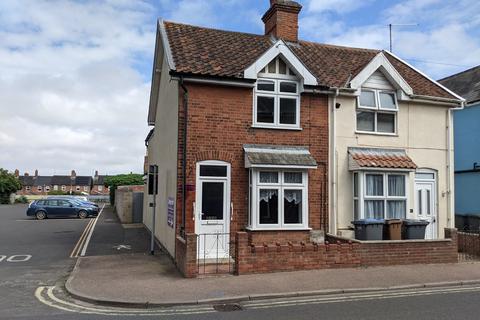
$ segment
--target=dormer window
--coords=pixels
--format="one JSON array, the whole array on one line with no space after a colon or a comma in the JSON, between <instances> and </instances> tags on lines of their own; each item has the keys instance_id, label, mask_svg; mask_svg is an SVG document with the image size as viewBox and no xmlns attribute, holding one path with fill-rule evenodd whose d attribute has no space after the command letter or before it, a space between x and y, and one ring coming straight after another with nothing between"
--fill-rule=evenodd
<instances>
[{"instance_id":1,"label":"dormer window","mask_svg":"<svg viewBox=\"0 0 480 320\"><path fill-rule=\"evenodd\" d=\"M289 129L298 129L300 126L300 84L294 73L281 58L276 58L261 70L255 89L254 114L254 126L259 127Z\"/></svg>"},{"instance_id":2,"label":"dormer window","mask_svg":"<svg viewBox=\"0 0 480 320\"><path fill-rule=\"evenodd\" d=\"M357 131L362 132L368 132L384 134L396 134L396 126L398 106L395 92L362 88L361 93L357 100L357 111L356 115L357 119Z\"/></svg>"}]
</instances>

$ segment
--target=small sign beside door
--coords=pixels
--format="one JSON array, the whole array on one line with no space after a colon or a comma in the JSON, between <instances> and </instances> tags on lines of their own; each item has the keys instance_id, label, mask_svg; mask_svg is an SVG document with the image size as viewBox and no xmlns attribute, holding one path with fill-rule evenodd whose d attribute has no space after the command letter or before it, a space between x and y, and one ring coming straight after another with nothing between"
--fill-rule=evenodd
<instances>
[{"instance_id":1,"label":"small sign beside door","mask_svg":"<svg viewBox=\"0 0 480 320\"><path fill-rule=\"evenodd\" d=\"M175 201L173 197L168 197L167 204L167 223L169 227L173 228L174 226L174 211Z\"/></svg>"}]
</instances>

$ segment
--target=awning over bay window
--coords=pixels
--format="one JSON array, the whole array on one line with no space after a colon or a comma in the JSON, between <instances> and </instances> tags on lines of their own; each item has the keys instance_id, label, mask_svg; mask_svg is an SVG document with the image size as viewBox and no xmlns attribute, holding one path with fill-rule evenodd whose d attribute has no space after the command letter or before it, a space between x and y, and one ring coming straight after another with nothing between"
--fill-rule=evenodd
<instances>
[{"instance_id":1,"label":"awning over bay window","mask_svg":"<svg viewBox=\"0 0 480 320\"><path fill-rule=\"evenodd\" d=\"M354 147L348 148L349 158L349 171L369 170L390 169L405 171L413 171L418 167L408 155L407 155L405 150L401 149L364 148Z\"/></svg>"},{"instance_id":2,"label":"awning over bay window","mask_svg":"<svg viewBox=\"0 0 480 320\"><path fill-rule=\"evenodd\" d=\"M243 146L245 153L245 168L295 168L304 169L317 168L317 163L306 147L267 145L258 145L246 144Z\"/></svg>"}]
</instances>

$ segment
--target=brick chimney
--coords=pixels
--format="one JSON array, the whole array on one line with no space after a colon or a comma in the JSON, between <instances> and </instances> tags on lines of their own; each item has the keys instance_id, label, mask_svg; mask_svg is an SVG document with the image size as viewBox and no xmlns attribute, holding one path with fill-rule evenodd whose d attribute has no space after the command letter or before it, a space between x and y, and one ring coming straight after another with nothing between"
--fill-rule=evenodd
<instances>
[{"instance_id":1,"label":"brick chimney","mask_svg":"<svg viewBox=\"0 0 480 320\"><path fill-rule=\"evenodd\" d=\"M15 169L14 173L15 177L17 177L18 178L20 174L18 169Z\"/></svg>"},{"instance_id":2,"label":"brick chimney","mask_svg":"<svg viewBox=\"0 0 480 320\"><path fill-rule=\"evenodd\" d=\"M76 175L76 174L75 170L72 170L71 173L71 178L74 179L75 179Z\"/></svg>"},{"instance_id":3,"label":"brick chimney","mask_svg":"<svg viewBox=\"0 0 480 320\"><path fill-rule=\"evenodd\" d=\"M35 170L35 175L33 176L38 177L38 169Z\"/></svg>"},{"instance_id":4,"label":"brick chimney","mask_svg":"<svg viewBox=\"0 0 480 320\"><path fill-rule=\"evenodd\" d=\"M276 37L287 41L294 42L298 42L298 15L302 8L300 4L294 1L288 0L270 0L270 7L263 16L262 19L265 25L265 35L272 35Z\"/></svg>"}]
</instances>

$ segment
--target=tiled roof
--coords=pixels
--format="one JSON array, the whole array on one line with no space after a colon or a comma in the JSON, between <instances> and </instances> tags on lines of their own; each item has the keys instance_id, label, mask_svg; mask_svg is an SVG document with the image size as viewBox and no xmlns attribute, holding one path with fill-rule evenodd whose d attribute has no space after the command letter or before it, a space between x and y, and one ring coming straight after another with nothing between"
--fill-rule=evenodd
<instances>
[{"instance_id":1,"label":"tiled roof","mask_svg":"<svg viewBox=\"0 0 480 320\"><path fill-rule=\"evenodd\" d=\"M467 103L472 103L480 100L480 66L478 66L459 73L437 81L439 82L451 90L462 96L462 97L466 99Z\"/></svg>"},{"instance_id":2,"label":"tiled roof","mask_svg":"<svg viewBox=\"0 0 480 320\"><path fill-rule=\"evenodd\" d=\"M412 170L417 168L417 166L410 157L406 154L405 150L372 148L348 148L349 158L349 170L356 170L364 168L377 168L400 169L408 169Z\"/></svg>"},{"instance_id":3,"label":"tiled roof","mask_svg":"<svg viewBox=\"0 0 480 320\"><path fill-rule=\"evenodd\" d=\"M306 147L302 147L262 145L254 145L246 144L244 146L246 167L277 166L291 166L312 167L316 167L317 163Z\"/></svg>"},{"instance_id":4,"label":"tiled roof","mask_svg":"<svg viewBox=\"0 0 480 320\"><path fill-rule=\"evenodd\" d=\"M71 185L72 183L72 181L71 176L63 175L54 175L52 178L52 185Z\"/></svg>"},{"instance_id":5,"label":"tiled roof","mask_svg":"<svg viewBox=\"0 0 480 320\"><path fill-rule=\"evenodd\" d=\"M242 78L244 70L254 62L273 45L274 41L270 36L250 34L212 29L164 21L164 25L175 66L176 72L195 75ZM381 51L377 50L353 48L300 41L296 43L288 43L287 45L317 79L319 85L329 87L343 87L354 77ZM415 94L420 95L458 99L404 63L389 55L385 54L396 69L412 88Z\"/></svg>"},{"instance_id":6,"label":"tiled roof","mask_svg":"<svg viewBox=\"0 0 480 320\"><path fill-rule=\"evenodd\" d=\"M75 181L75 185L84 186L88 186L92 185L92 177L88 176L76 176Z\"/></svg>"}]
</instances>

